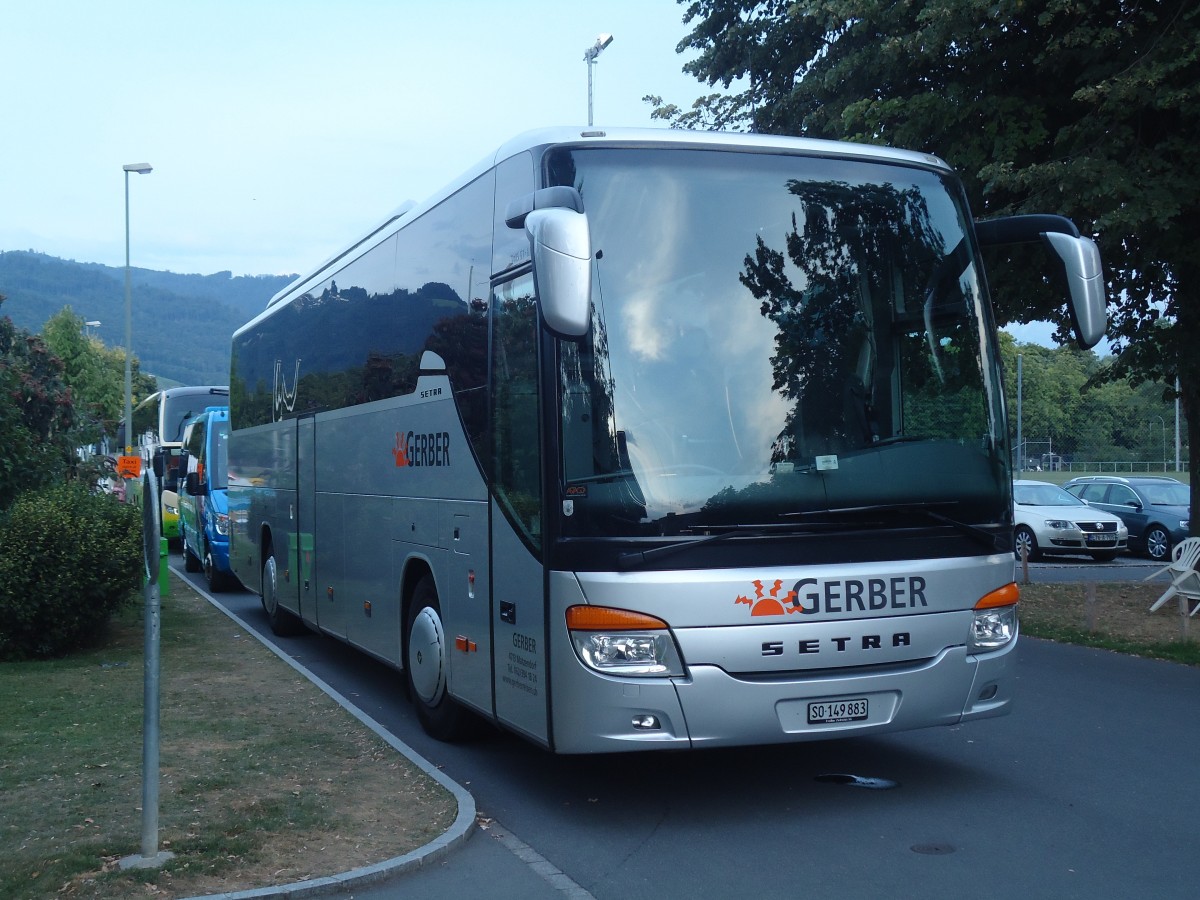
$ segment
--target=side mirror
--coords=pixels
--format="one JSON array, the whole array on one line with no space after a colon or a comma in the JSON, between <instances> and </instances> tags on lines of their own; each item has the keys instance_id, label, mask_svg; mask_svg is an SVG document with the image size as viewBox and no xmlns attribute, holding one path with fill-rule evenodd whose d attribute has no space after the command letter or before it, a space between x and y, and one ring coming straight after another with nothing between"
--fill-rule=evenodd
<instances>
[{"instance_id":1,"label":"side mirror","mask_svg":"<svg viewBox=\"0 0 1200 900\"><path fill-rule=\"evenodd\" d=\"M1090 349L1101 340L1107 327L1105 288L1100 254L1094 241L1081 235L1071 219L1055 215L1032 214L977 221L975 225L978 240L985 246L1041 241L1051 249L1060 263L1068 288L1068 307L1078 344L1084 349Z\"/></svg>"},{"instance_id":2,"label":"side mirror","mask_svg":"<svg viewBox=\"0 0 1200 900\"><path fill-rule=\"evenodd\" d=\"M1062 262L1069 292L1071 318L1078 342L1082 348L1089 349L1097 344L1104 335L1107 327L1105 289L1100 254L1097 246L1091 238L1073 236L1059 232L1045 232L1042 237Z\"/></svg>"},{"instance_id":3,"label":"side mirror","mask_svg":"<svg viewBox=\"0 0 1200 900\"><path fill-rule=\"evenodd\" d=\"M197 472L189 472L185 478L185 493L189 496L197 496L202 495L203 491L199 475Z\"/></svg>"},{"instance_id":4,"label":"side mirror","mask_svg":"<svg viewBox=\"0 0 1200 900\"><path fill-rule=\"evenodd\" d=\"M564 208L535 209L525 217L524 226L530 242L539 301L546 326L558 336L568 339L581 338L589 332L591 324L591 253L588 220L585 214Z\"/></svg>"}]
</instances>

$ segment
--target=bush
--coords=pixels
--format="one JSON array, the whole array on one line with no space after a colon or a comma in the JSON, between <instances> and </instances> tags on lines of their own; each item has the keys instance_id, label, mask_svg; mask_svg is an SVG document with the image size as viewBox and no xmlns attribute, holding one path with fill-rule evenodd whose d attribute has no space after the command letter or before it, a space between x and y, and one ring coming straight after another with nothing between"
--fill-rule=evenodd
<instances>
[{"instance_id":1,"label":"bush","mask_svg":"<svg viewBox=\"0 0 1200 900\"><path fill-rule=\"evenodd\" d=\"M136 596L144 574L141 516L136 508L122 504L110 496L93 494L75 482L21 494L0 521L0 659L42 658L59 656L94 643L101 637L111 616Z\"/></svg>"}]
</instances>

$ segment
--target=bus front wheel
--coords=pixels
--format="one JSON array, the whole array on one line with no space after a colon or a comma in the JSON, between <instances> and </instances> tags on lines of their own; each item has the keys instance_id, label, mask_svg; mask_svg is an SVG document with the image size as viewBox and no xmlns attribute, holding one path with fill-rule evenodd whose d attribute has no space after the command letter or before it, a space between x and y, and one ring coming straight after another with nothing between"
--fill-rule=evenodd
<instances>
[{"instance_id":1,"label":"bus front wheel","mask_svg":"<svg viewBox=\"0 0 1200 900\"><path fill-rule=\"evenodd\" d=\"M199 558L190 550L185 537L183 544L183 551L185 571L189 573L196 573L202 571L202 564Z\"/></svg>"},{"instance_id":2,"label":"bus front wheel","mask_svg":"<svg viewBox=\"0 0 1200 900\"><path fill-rule=\"evenodd\" d=\"M467 712L449 695L447 687L449 652L436 589L431 576L426 575L418 582L409 605L406 633L405 673L410 696L423 729L431 736L441 741L455 741L468 735Z\"/></svg>"},{"instance_id":3,"label":"bus front wheel","mask_svg":"<svg viewBox=\"0 0 1200 900\"><path fill-rule=\"evenodd\" d=\"M287 636L297 634L301 629L301 624L296 615L280 606L278 598L278 567L272 544L268 543L266 547L262 572L261 601L272 631L276 636Z\"/></svg>"}]
</instances>

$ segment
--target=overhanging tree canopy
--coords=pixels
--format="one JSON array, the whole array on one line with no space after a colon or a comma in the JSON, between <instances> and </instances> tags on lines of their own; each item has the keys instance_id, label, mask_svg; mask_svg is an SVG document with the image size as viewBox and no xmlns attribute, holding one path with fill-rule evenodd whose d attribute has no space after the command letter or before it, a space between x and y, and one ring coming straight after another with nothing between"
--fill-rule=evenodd
<instances>
[{"instance_id":1,"label":"overhanging tree canopy","mask_svg":"<svg viewBox=\"0 0 1200 900\"><path fill-rule=\"evenodd\" d=\"M977 217L1046 211L1068 216L1100 243L1110 295L1110 337L1118 359L1108 370L1116 377L1179 383L1188 429L1194 494L1200 418L1200 46L1200 6L1193 1L1097 0L681 0L694 30L678 47L699 54L684 70L727 92L700 98L688 111L660 104L654 114L683 127L717 127L886 144L938 154L960 170ZM994 300L1000 322L1055 321L1064 340L1068 327L1061 294L1027 273L1045 270L1015 258L992 265Z\"/></svg>"}]
</instances>

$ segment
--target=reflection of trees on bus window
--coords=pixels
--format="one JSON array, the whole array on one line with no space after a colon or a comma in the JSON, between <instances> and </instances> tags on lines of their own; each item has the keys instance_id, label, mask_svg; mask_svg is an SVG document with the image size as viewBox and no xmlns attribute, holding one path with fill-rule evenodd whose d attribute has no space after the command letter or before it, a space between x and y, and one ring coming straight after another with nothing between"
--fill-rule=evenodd
<instances>
[{"instance_id":1,"label":"reflection of trees on bus window","mask_svg":"<svg viewBox=\"0 0 1200 900\"><path fill-rule=\"evenodd\" d=\"M788 188L803 204L783 233L757 237L755 250L746 256L741 280L760 303L759 312L778 326L772 365L775 389L793 404L773 453L774 460L843 452L895 436L952 437L962 434L967 414L976 422L975 433L986 432L986 410L979 406L981 371L971 343L971 313L977 299L960 291L961 253L947 252L946 239L930 214L922 192L893 185L789 181ZM964 387L967 404L957 405L953 396ZM899 383L890 377L899 362Z\"/></svg>"},{"instance_id":2,"label":"reflection of trees on bus window","mask_svg":"<svg viewBox=\"0 0 1200 900\"><path fill-rule=\"evenodd\" d=\"M494 196L492 176L486 175L461 189L455 196L380 241L317 284L281 304L235 336L231 369L231 411L238 428L407 395L415 390L424 350L435 350L446 362L457 399L463 391L482 391L487 367L478 359L484 352L487 325L474 294L473 273L489 271ZM275 406L275 395L280 389L279 372L292 402Z\"/></svg>"},{"instance_id":3,"label":"reflection of trees on bus window","mask_svg":"<svg viewBox=\"0 0 1200 900\"><path fill-rule=\"evenodd\" d=\"M587 339L577 342L565 342L561 345L560 385L562 412L563 473L567 482L589 478L599 473L612 473L628 467L628 463L622 464L619 437L614 416L614 384L609 353L607 327L593 307L593 326Z\"/></svg>"},{"instance_id":4,"label":"reflection of trees on bus window","mask_svg":"<svg viewBox=\"0 0 1200 900\"><path fill-rule=\"evenodd\" d=\"M538 422L537 355L538 317L531 276L526 275L496 288L493 306L493 370L492 377L493 417L493 448L492 473L495 497L533 552L540 552L542 539L541 506L541 443Z\"/></svg>"},{"instance_id":5,"label":"reflection of trees on bus window","mask_svg":"<svg viewBox=\"0 0 1200 900\"><path fill-rule=\"evenodd\" d=\"M486 391L488 367L487 353L488 339L488 302L482 298L474 298L464 313L445 317L436 322L425 347L438 354L446 364L447 373L466 432L480 462L486 466L489 458L485 442L487 419Z\"/></svg>"}]
</instances>

